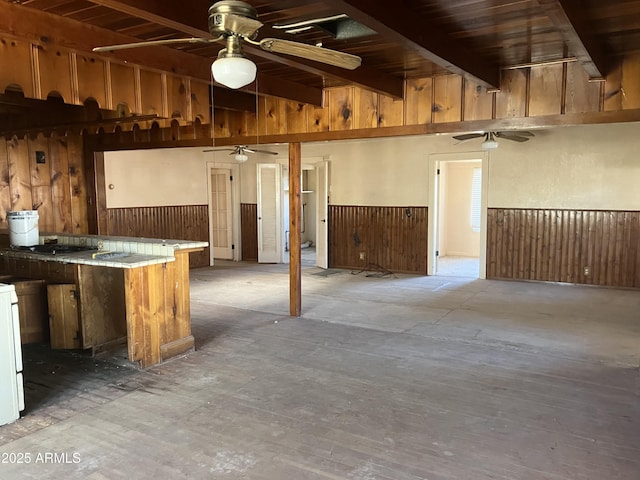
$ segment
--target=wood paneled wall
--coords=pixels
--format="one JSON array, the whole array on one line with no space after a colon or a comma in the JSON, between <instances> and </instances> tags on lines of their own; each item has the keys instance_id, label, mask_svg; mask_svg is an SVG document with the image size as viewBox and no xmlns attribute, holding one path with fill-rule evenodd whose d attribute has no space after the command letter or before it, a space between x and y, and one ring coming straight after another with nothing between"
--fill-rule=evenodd
<instances>
[{"instance_id":1,"label":"wood paneled wall","mask_svg":"<svg viewBox=\"0 0 640 480\"><path fill-rule=\"evenodd\" d=\"M65 137L53 136L47 139L43 136L19 138L15 136L9 140L0 137L0 228L7 229L7 212L17 210L37 210L39 216L38 225L41 232L87 233L87 195L83 162L83 138L79 136ZM44 163L37 163L36 152L42 152Z\"/></svg>"},{"instance_id":2,"label":"wood paneled wall","mask_svg":"<svg viewBox=\"0 0 640 480\"><path fill-rule=\"evenodd\" d=\"M241 203L241 236L242 240L241 244L242 248L242 260L253 260L257 261L258 257L257 211L257 204Z\"/></svg>"},{"instance_id":3,"label":"wood paneled wall","mask_svg":"<svg viewBox=\"0 0 640 480\"><path fill-rule=\"evenodd\" d=\"M89 99L95 100L101 108L136 114L156 114L160 117L192 121L199 118L208 122L210 117L209 82L182 75L177 75L169 71L156 71L132 64L107 59L96 55L83 53L55 45L38 44L29 40L12 37L2 34L0 53L0 65L11 66L0 70L0 94L9 86L19 86L26 97L44 100L51 94L62 97L67 104L83 105Z\"/></svg>"},{"instance_id":4,"label":"wood paneled wall","mask_svg":"<svg viewBox=\"0 0 640 480\"><path fill-rule=\"evenodd\" d=\"M412 78L405 81L405 98L398 100L353 86L326 88L324 108L267 96L258 98L258 113L216 109L212 134L223 145L254 143L257 136L265 143L393 136L460 132L472 130L494 130L514 128L530 128L601 123L638 121L640 117L640 84L637 79L640 68L640 53L618 59L605 82L591 82L577 62L503 70L501 91L488 92L483 87L457 75L446 75L424 78ZM176 141L181 141L180 146L202 145L211 133L207 128L187 126L172 129L161 128L153 135L124 133L99 135L95 140L97 149L135 148L144 144L156 146L176 146Z\"/></svg>"},{"instance_id":5,"label":"wood paneled wall","mask_svg":"<svg viewBox=\"0 0 640 480\"><path fill-rule=\"evenodd\" d=\"M370 264L390 271L426 275L427 269L427 225L428 211L427 207L390 207L329 205L329 267L361 269ZM365 259L360 259L360 253L364 253Z\"/></svg>"},{"instance_id":6,"label":"wood paneled wall","mask_svg":"<svg viewBox=\"0 0 640 480\"><path fill-rule=\"evenodd\" d=\"M640 65L640 53L618 59L605 82L590 82L588 76L577 62L503 70L501 91L488 93L484 87L458 75L444 75L426 78L406 79L404 100L397 100L353 86L327 88L324 108L300 104L284 99L261 96L258 115L227 111L216 112L215 137L254 136L258 134L264 136L372 129L418 125L488 120L495 120L631 110L640 108L640 84L635 73Z\"/></svg>"},{"instance_id":7,"label":"wood paneled wall","mask_svg":"<svg viewBox=\"0 0 640 480\"><path fill-rule=\"evenodd\" d=\"M120 208L107 209L107 225L108 231L103 233L107 235L140 237L168 239L209 241L209 218L207 205L189 205L187 206L171 206ZM200 252L190 253L190 267L209 266L209 247Z\"/></svg>"},{"instance_id":8,"label":"wood paneled wall","mask_svg":"<svg viewBox=\"0 0 640 480\"><path fill-rule=\"evenodd\" d=\"M487 250L487 278L551 281L621 287L640 287L640 211L606 211L539 209L488 209Z\"/></svg>"}]
</instances>

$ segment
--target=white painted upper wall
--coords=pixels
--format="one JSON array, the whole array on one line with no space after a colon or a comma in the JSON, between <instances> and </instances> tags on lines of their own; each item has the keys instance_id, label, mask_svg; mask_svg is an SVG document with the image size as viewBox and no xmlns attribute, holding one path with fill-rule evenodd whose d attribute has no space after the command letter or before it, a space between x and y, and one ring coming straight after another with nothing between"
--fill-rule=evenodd
<instances>
[{"instance_id":1,"label":"white painted upper wall","mask_svg":"<svg viewBox=\"0 0 640 480\"><path fill-rule=\"evenodd\" d=\"M640 124L628 124L569 127L535 131L536 136L527 143L519 143L502 140L498 149L489 154L488 206L498 208L549 208L640 210ZM428 160L430 154L479 151L481 139L460 144L447 135L439 135L338 142L322 142L302 145L302 157L317 160L325 155L330 158L330 202L339 205L404 206L428 206ZM213 161L226 162L233 161L226 152L204 153L200 147L187 149L144 150L129 152L109 152L105 154L106 182L116 187L107 192L108 207L195 204L207 204L206 164ZM257 155L241 166L241 203L256 203L256 162L286 161L287 145L267 147L282 154L278 157Z\"/></svg>"},{"instance_id":2,"label":"white painted upper wall","mask_svg":"<svg viewBox=\"0 0 640 480\"><path fill-rule=\"evenodd\" d=\"M528 142L520 144L513 142L502 141L498 150L490 154L488 201L488 207L635 210L640 210L640 124L635 124L609 125L560 128L536 132L536 137Z\"/></svg>"},{"instance_id":3,"label":"white painted upper wall","mask_svg":"<svg viewBox=\"0 0 640 480\"><path fill-rule=\"evenodd\" d=\"M445 148L443 137L431 137L408 137L342 142L326 142L314 144L306 144L302 146L302 157L308 157L328 155L330 159L330 204L342 205L397 206L426 206L428 202L428 151L436 145Z\"/></svg>"}]
</instances>

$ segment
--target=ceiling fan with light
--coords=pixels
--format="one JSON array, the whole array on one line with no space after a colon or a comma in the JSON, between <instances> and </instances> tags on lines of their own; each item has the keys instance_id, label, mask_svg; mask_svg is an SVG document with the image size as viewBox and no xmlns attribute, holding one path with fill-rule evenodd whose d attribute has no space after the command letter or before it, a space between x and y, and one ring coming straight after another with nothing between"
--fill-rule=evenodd
<instances>
[{"instance_id":1,"label":"ceiling fan with light","mask_svg":"<svg viewBox=\"0 0 640 480\"><path fill-rule=\"evenodd\" d=\"M257 10L243 1L233 0L224 0L213 3L208 12L208 28L213 38L185 38L145 41L118 45L95 47L93 52L102 52L141 47L187 43L208 44L220 41L226 42L226 47L221 50L212 65L212 73L215 81L232 89L237 89L252 83L255 79L257 69L255 64L243 54L243 46L245 42L270 52L295 56L351 70L361 66L361 57L317 46L276 38L266 38L255 40L259 28L264 25L257 19Z\"/></svg>"},{"instance_id":2,"label":"ceiling fan with light","mask_svg":"<svg viewBox=\"0 0 640 480\"><path fill-rule=\"evenodd\" d=\"M227 148L211 149L203 150L203 152L224 151L228 151L232 152L228 155L235 155L235 160L241 163L246 162L249 158L247 154L261 153L273 155L278 155L278 153L270 151L253 149L245 145L238 145L232 148Z\"/></svg>"},{"instance_id":3,"label":"ceiling fan with light","mask_svg":"<svg viewBox=\"0 0 640 480\"><path fill-rule=\"evenodd\" d=\"M492 150L498 148L498 143L497 139L504 139L519 142L527 142L530 138L535 136L532 132L526 131L497 131L495 132L478 132L453 136L453 138L462 142L463 142L477 138L485 138L480 147L484 150Z\"/></svg>"}]
</instances>

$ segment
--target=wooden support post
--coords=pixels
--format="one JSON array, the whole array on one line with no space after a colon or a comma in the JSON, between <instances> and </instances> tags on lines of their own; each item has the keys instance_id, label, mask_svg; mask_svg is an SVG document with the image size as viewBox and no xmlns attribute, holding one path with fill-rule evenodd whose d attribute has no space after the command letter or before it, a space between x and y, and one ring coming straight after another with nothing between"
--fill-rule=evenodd
<instances>
[{"instance_id":1,"label":"wooden support post","mask_svg":"<svg viewBox=\"0 0 640 480\"><path fill-rule=\"evenodd\" d=\"M289 230L290 256L290 315L296 317L301 316L301 217L301 146L299 142L289 143L289 217L290 221Z\"/></svg>"}]
</instances>

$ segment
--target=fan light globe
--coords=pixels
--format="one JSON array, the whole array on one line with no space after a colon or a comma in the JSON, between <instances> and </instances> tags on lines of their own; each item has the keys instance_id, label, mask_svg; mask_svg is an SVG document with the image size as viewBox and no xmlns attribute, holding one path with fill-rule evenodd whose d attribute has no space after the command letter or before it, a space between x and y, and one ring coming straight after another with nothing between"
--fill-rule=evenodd
<instances>
[{"instance_id":1,"label":"fan light globe","mask_svg":"<svg viewBox=\"0 0 640 480\"><path fill-rule=\"evenodd\" d=\"M497 142L494 140L487 140L481 144L481 148L484 150L490 150L497 149L498 147L498 142Z\"/></svg>"},{"instance_id":2,"label":"fan light globe","mask_svg":"<svg viewBox=\"0 0 640 480\"><path fill-rule=\"evenodd\" d=\"M242 153L239 153L235 155L235 157L236 161L241 162L245 162L248 160L248 156L246 154Z\"/></svg>"},{"instance_id":3,"label":"fan light globe","mask_svg":"<svg viewBox=\"0 0 640 480\"><path fill-rule=\"evenodd\" d=\"M212 73L215 81L232 89L238 89L251 83L255 80L257 68L255 64L250 60L244 57L222 57L215 60L212 65Z\"/></svg>"}]
</instances>

